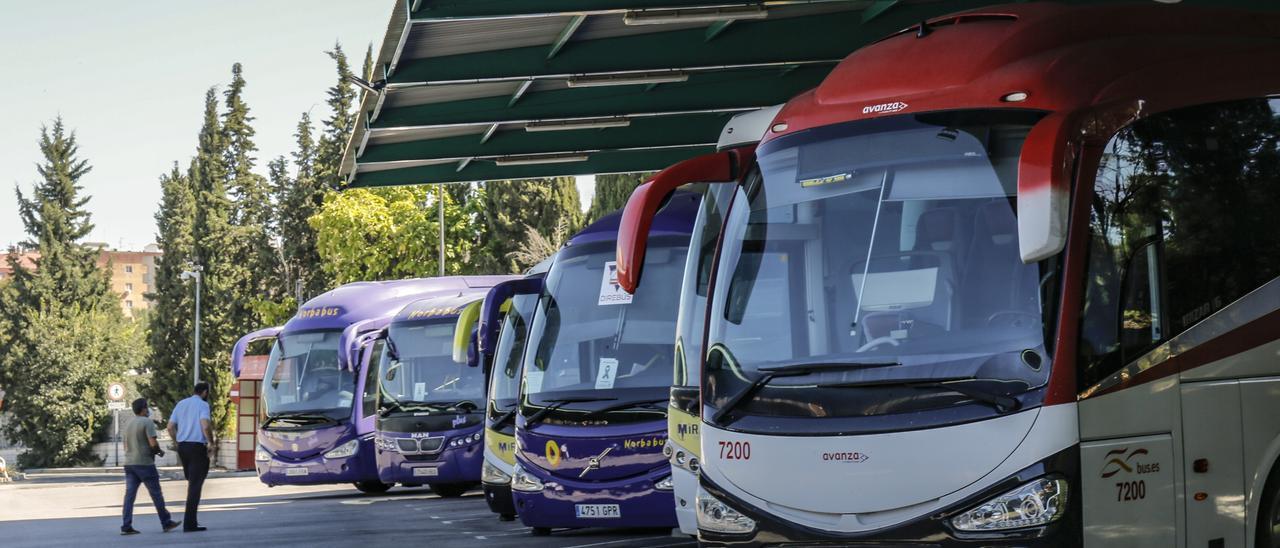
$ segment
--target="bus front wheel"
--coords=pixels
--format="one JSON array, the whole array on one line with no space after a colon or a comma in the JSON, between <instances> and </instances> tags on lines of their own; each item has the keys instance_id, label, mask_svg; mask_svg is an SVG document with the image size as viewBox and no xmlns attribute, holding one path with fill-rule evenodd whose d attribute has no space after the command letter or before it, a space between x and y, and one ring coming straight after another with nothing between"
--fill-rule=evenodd
<instances>
[{"instance_id":1,"label":"bus front wheel","mask_svg":"<svg viewBox=\"0 0 1280 548\"><path fill-rule=\"evenodd\" d=\"M377 481L365 481L354 483L354 486L363 493L370 494L379 494L388 491L392 486L389 484L382 483Z\"/></svg>"},{"instance_id":2,"label":"bus front wheel","mask_svg":"<svg viewBox=\"0 0 1280 548\"><path fill-rule=\"evenodd\" d=\"M1278 462L1270 474L1263 491L1263 495L1261 499L1257 536L1255 544L1259 548L1280 548L1280 462Z\"/></svg>"},{"instance_id":3,"label":"bus front wheel","mask_svg":"<svg viewBox=\"0 0 1280 548\"><path fill-rule=\"evenodd\" d=\"M470 485L463 483L452 483L448 484L429 484L430 489L436 494L442 498L454 498L462 496L468 489Z\"/></svg>"}]
</instances>

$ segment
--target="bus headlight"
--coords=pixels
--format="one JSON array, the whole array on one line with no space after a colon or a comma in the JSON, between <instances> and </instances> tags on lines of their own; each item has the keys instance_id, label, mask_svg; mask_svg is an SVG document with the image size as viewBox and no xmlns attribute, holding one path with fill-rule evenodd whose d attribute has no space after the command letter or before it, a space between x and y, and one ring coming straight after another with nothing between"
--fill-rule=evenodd
<instances>
[{"instance_id":1,"label":"bus headlight","mask_svg":"<svg viewBox=\"0 0 1280 548\"><path fill-rule=\"evenodd\" d=\"M482 467L482 475L481 479L483 483L493 485L510 485L512 476L487 461L484 461Z\"/></svg>"},{"instance_id":2,"label":"bus headlight","mask_svg":"<svg viewBox=\"0 0 1280 548\"><path fill-rule=\"evenodd\" d=\"M1047 524L1061 518L1067 509L1068 483L1063 479L1041 478L1018 487L952 518L951 523L957 530L973 532L994 531L1029 527Z\"/></svg>"},{"instance_id":3,"label":"bus headlight","mask_svg":"<svg viewBox=\"0 0 1280 548\"><path fill-rule=\"evenodd\" d=\"M731 534L747 534L755 530L756 524L754 520L745 516L699 488L696 497L696 516L698 528L713 532Z\"/></svg>"},{"instance_id":4,"label":"bus headlight","mask_svg":"<svg viewBox=\"0 0 1280 548\"><path fill-rule=\"evenodd\" d=\"M353 439L327 452L325 452L323 456L327 459L334 459L351 457L357 453L359 446L359 439Z\"/></svg>"},{"instance_id":5,"label":"bus headlight","mask_svg":"<svg viewBox=\"0 0 1280 548\"><path fill-rule=\"evenodd\" d=\"M544 488L543 483L537 478L531 475L517 463L512 476L511 486L513 490L530 493L541 492Z\"/></svg>"},{"instance_id":6,"label":"bus headlight","mask_svg":"<svg viewBox=\"0 0 1280 548\"><path fill-rule=\"evenodd\" d=\"M657 490L666 491L670 491L674 489L672 477L668 475L659 480L654 483L654 488Z\"/></svg>"},{"instance_id":7,"label":"bus headlight","mask_svg":"<svg viewBox=\"0 0 1280 548\"><path fill-rule=\"evenodd\" d=\"M259 462L266 462L270 461L272 457L269 451L264 448L260 446L255 450L255 460Z\"/></svg>"}]
</instances>

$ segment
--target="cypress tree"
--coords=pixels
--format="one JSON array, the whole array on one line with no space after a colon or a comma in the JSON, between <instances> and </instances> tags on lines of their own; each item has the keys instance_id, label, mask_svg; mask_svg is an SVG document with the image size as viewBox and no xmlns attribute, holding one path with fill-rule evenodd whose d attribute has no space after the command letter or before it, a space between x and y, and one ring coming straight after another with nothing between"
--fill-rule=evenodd
<instances>
[{"instance_id":1,"label":"cypress tree","mask_svg":"<svg viewBox=\"0 0 1280 548\"><path fill-rule=\"evenodd\" d=\"M227 194L228 170L226 160L227 143L219 115L216 89L210 88L206 95L204 118L190 175L195 203L193 261L203 269L201 360L201 380L210 383L210 398L215 433L230 432L232 414L228 398L231 380L229 366L229 350L245 328L234 323L245 299L238 284L245 278L241 266L236 264L234 254L226 251L235 249L235 230L231 223L233 205Z\"/></svg>"},{"instance_id":2,"label":"cypress tree","mask_svg":"<svg viewBox=\"0 0 1280 548\"><path fill-rule=\"evenodd\" d=\"M156 214L157 242L165 253L157 259L154 281L154 292L147 297L154 302L149 317L151 322L148 338L151 351L148 368L151 375L148 395L160 409L171 410L176 402L189 395L192 382L191 354L193 337L194 292L190 284L179 279L180 274L191 264L194 251L194 228L195 206L191 181L175 162L170 172L160 177L162 196L159 210Z\"/></svg>"},{"instance_id":3,"label":"cypress tree","mask_svg":"<svg viewBox=\"0 0 1280 548\"><path fill-rule=\"evenodd\" d=\"M280 179L281 184L274 185L280 217L278 221L283 269L285 273L285 286L290 294L298 297L295 288L301 287L301 299L305 300L327 290L331 282L321 267L321 260L316 247L316 233L307 220L318 213L323 202L324 190L317 175L317 148L309 113L303 113L295 133L296 148L292 155L296 173L292 180Z\"/></svg>"},{"instance_id":4,"label":"cypress tree","mask_svg":"<svg viewBox=\"0 0 1280 548\"><path fill-rule=\"evenodd\" d=\"M80 158L74 132L67 131L60 117L51 126L42 128L39 146L44 159L37 167L40 178L28 196L16 188L19 213L28 238L23 245L41 252L33 270L26 270L12 253L7 259L15 274L4 290L2 308L9 331L0 344L0 383L7 391L5 406L13 418L5 425L5 434L28 449L19 458L21 466L68 466L90 462L93 437L108 417L103 402L108 381L122 379L124 370L136 366L142 350L136 327L124 319L117 296L111 291L108 272L97 266L98 251L80 245L93 228L79 181L91 169L87 161Z\"/></svg>"},{"instance_id":5,"label":"cypress tree","mask_svg":"<svg viewBox=\"0 0 1280 548\"><path fill-rule=\"evenodd\" d=\"M595 178L594 193L590 207L585 215L586 223L592 222L607 214L624 207L633 190L650 177L652 173L628 173L624 174L611 174L597 175Z\"/></svg>"},{"instance_id":6,"label":"cypress tree","mask_svg":"<svg viewBox=\"0 0 1280 548\"><path fill-rule=\"evenodd\" d=\"M343 153L354 126L356 115L354 107L357 96L356 90L349 79L353 74L345 54L340 43L335 43L334 49L326 52L335 62L338 80L328 89L326 103L330 110L330 116L324 120L322 133L317 148L315 171L322 188L337 189L341 184L339 174Z\"/></svg>"},{"instance_id":7,"label":"cypress tree","mask_svg":"<svg viewBox=\"0 0 1280 548\"><path fill-rule=\"evenodd\" d=\"M257 327L261 323L254 307L259 303L272 300L280 295L276 255L267 231L272 209L266 179L253 171L257 148L253 139L255 131L250 123L254 120L242 95L246 85L241 64L237 63L232 66L232 83L224 93L225 111L222 117L222 130L225 147L223 154L227 182L226 186L232 205L229 221L233 226L232 233L233 245L225 251L233 257L228 264L229 288L233 288L238 294L232 302L229 321L233 330L246 332Z\"/></svg>"},{"instance_id":8,"label":"cypress tree","mask_svg":"<svg viewBox=\"0 0 1280 548\"><path fill-rule=\"evenodd\" d=\"M528 230L532 229L548 240L558 241L580 228L583 220L577 189L572 176L524 181L491 181L483 184L483 192L477 194L477 199L482 201L478 210L485 228L473 260L479 270L497 273L518 272L532 265L528 260L515 260L511 255L521 249L528 236Z\"/></svg>"}]
</instances>

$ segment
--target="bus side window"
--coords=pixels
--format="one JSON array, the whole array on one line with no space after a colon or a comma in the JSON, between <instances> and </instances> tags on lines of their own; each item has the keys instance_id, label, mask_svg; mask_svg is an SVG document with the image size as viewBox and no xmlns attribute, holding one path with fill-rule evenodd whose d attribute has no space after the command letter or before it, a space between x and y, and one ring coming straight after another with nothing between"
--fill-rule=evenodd
<instances>
[{"instance_id":1,"label":"bus side window","mask_svg":"<svg viewBox=\"0 0 1280 548\"><path fill-rule=\"evenodd\" d=\"M1090 245L1079 343L1080 389L1088 389L1137 357L1280 276L1280 230L1276 230L1276 219L1280 218L1280 99L1259 98L1189 107L1148 117L1117 133L1106 147L1094 184Z\"/></svg>"},{"instance_id":2,"label":"bus side window","mask_svg":"<svg viewBox=\"0 0 1280 548\"><path fill-rule=\"evenodd\" d=\"M1158 243L1161 236L1157 181L1142 174L1136 163L1143 152L1129 128L1122 131L1107 145L1095 180L1090 228L1091 239L1078 353L1080 358L1079 387L1085 389L1106 378L1161 340L1163 335L1151 336L1150 326L1162 324L1158 296L1162 285L1158 275Z\"/></svg>"},{"instance_id":3,"label":"bus side window","mask_svg":"<svg viewBox=\"0 0 1280 548\"><path fill-rule=\"evenodd\" d=\"M378 340L373 343L364 382L362 394L362 417L372 417L377 411L377 400L379 388L379 382L378 373L383 351L384 341Z\"/></svg>"}]
</instances>

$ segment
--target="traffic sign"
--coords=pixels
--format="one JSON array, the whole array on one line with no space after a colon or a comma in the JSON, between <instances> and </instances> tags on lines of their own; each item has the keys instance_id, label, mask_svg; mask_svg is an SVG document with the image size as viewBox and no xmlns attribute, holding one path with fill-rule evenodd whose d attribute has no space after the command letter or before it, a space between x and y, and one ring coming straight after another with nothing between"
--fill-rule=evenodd
<instances>
[{"instance_id":1,"label":"traffic sign","mask_svg":"<svg viewBox=\"0 0 1280 548\"><path fill-rule=\"evenodd\" d=\"M117 383L112 383L108 386L107 395L108 399L114 402L119 402L123 400L126 392L125 387L122 383L115 382Z\"/></svg>"},{"instance_id":2,"label":"traffic sign","mask_svg":"<svg viewBox=\"0 0 1280 548\"><path fill-rule=\"evenodd\" d=\"M110 401L107 405L108 410L117 411L125 410L129 408L128 403L121 401Z\"/></svg>"}]
</instances>

